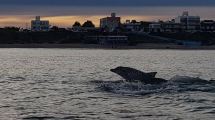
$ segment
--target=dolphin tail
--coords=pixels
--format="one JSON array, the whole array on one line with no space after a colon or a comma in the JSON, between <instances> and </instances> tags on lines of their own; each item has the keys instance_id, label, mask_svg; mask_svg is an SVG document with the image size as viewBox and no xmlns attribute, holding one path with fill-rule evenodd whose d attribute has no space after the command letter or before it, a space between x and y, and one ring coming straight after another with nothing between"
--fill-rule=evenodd
<instances>
[{"instance_id":1,"label":"dolphin tail","mask_svg":"<svg viewBox=\"0 0 215 120\"><path fill-rule=\"evenodd\" d=\"M151 73L147 73L150 77L154 78L156 76L157 72L149 72Z\"/></svg>"}]
</instances>

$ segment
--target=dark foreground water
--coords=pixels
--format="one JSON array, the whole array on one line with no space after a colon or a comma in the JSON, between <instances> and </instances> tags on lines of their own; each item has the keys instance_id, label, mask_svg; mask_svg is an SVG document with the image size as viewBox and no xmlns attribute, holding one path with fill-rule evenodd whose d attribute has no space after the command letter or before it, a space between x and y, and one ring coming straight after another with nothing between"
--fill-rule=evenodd
<instances>
[{"instance_id":1,"label":"dark foreground water","mask_svg":"<svg viewBox=\"0 0 215 120\"><path fill-rule=\"evenodd\" d=\"M116 120L125 119L129 120L133 119L138 120L168 120L213 120L215 116L215 84L205 82L196 82L186 78L180 81L170 82L160 85L146 85L134 83L114 82L123 79L108 70L119 66L127 66L150 72L151 71L158 71L158 77L169 79L177 75L196 77L208 80L215 79L215 51L197 51L145 50L89 50L67 49L0 49L0 120L17 120L21 119L28 120L60 120L87 119Z\"/></svg>"}]
</instances>

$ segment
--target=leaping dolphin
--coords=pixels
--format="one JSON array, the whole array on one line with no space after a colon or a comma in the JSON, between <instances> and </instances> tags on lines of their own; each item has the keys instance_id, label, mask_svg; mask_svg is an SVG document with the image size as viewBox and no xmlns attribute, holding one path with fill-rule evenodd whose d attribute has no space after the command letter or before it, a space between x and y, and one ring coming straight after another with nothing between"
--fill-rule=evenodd
<instances>
[{"instance_id":1,"label":"leaping dolphin","mask_svg":"<svg viewBox=\"0 0 215 120\"><path fill-rule=\"evenodd\" d=\"M157 73L158 72L153 72L147 73L137 70L133 68L127 67L123 67L121 66L114 69L111 69L110 71L115 73L119 75L123 78L128 82L141 82L145 84L157 84L167 82L167 80L160 78L155 78L155 77Z\"/></svg>"}]
</instances>

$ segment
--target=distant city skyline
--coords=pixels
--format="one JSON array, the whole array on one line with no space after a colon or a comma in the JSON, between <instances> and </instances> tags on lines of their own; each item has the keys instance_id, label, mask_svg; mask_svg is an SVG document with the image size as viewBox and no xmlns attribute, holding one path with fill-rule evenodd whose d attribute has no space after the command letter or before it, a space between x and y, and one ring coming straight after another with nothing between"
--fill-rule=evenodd
<instances>
[{"instance_id":1,"label":"distant city skyline","mask_svg":"<svg viewBox=\"0 0 215 120\"><path fill-rule=\"evenodd\" d=\"M170 20L178 16L184 11L188 11L192 15L197 15L204 19L211 19L215 20L215 0L173 0L159 0L161 1L153 0L101 0L87 0L92 2L86 2L86 0L40 0L23 0L19 1L15 0L0 0L0 27L11 26L23 27L30 26L30 22L36 15L41 16L45 20L49 20L51 25L63 27L70 27L75 21L79 21L82 23L87 20L91 20L97 27L99 24L99 19L103 17L108 16L111 12L115 12L117 15L122 17L122 22L128 19L135 19L139 21L149 21L166 20Z\"/></svg>"}]
</instances>

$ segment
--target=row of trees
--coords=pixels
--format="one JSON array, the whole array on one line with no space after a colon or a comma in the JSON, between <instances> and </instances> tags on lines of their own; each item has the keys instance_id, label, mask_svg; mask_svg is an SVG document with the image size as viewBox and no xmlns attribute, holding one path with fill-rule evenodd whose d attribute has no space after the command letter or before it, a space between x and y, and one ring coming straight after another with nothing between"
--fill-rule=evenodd
<instances>
[{"instance_id":1,"label":"row of trees","mask_svg":"<svg viewBox=\"0 0 215 120\"><path fill-rule=\"evenodd\" d=\"M72 25L74 31L76 28L77 30L81 30L82 26L84 28L95 28L95 26L92 21L89 21L89 20L85 22L81 25L81 23L77 21ZM53 26L50 28L50 31L52 31L65 32L69 30L70 30L70 28L66 29L67 28L61 28L57 26Z\"/></svg>"},{"instance_id":2,"label":"row of trees","mask_svg":"<svg viewBox=\"0 0 215 120\"><path fill-rule=\"evenodd\" d=\"M3 27L5 28L0 28L0 31L12 32L16 32L20 30L20 28L18 27Z\"/></svg>"},{"instance_id":3,"label":"row of trees","mask_svg":"<svg viewBox=\"0 0 215 120\"><path fill-rule=\"evenodd\" d=\"M84 22L81 26L81 23L77 21L73 24L73 27L89 27L94 28L95 26L92 21L86 20L88 21Z\"/></svg>"}]
</instances>

